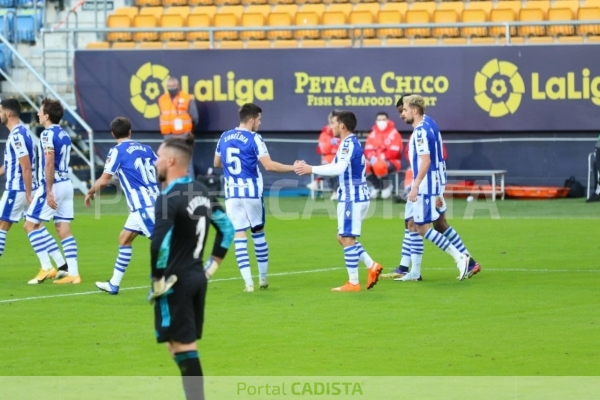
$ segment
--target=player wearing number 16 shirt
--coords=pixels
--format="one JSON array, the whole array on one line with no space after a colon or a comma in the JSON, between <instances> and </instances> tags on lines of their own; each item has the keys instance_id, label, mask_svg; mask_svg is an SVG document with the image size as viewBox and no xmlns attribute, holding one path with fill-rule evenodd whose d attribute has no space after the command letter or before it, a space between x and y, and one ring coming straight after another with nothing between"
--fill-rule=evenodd
<instances>
[{"instance_id":1,"label":"player wearing number 16 shirt","mask_svg":"<svg viewBox=\"0 0 600 400\"><path fill-rule=\"evenodd\" d=\"M139 234L150 238L153 232L155 223L155 213L154 208L156 200L160 192L157 184L155 167L157 156L149 146L131 140L131 123L129 119L122 117L117 117L111 123L111 132L118 144L109 151L102 176L88 192L85 199L85 204L89 207L95 193L107 185L115 174L117 175L127 201L130 212L124 227L119 236L119 251L114 267L112 278L106 282L96 282L96 286L101 290L114 295L118 294L121 281L132 257L132 243Z\"/></svg>"},{"instance_id":2,"label":"player wearing number 16 shirt","mask_svg":"<svg viewBox=\"0 0 600 400\"><path fill-rule=\"evenodd\" d=\"M259 287L265 290L268 286L267 276L268 262L268 247L264 233L265 219L263 199L263 185L262 176L258 166L259 161L267 171L280 172L293 172L293 165L285 165L271 160L267 147L261 136L256 132L261 125L262 109L253 103L246 103L239 110L240 124L237 128L229 130L223 133L217 145L214 161L214 167L223 167L226 212L234 227L235 233L234 239L237 263L241 274L245 282L245 292L254 292L254 287L247 248L247 240L246 231L250 228L254 244L259 273Z\"/></svg>"}]
</instances>

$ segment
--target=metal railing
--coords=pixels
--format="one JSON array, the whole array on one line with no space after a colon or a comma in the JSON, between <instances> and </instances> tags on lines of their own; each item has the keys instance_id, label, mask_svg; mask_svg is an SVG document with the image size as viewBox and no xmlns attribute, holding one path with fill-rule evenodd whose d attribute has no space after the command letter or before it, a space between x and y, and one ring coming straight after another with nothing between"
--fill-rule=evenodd
<instances>
[{"instance_id":1,"label":"metal railing","mask_svg":"<svg viewBox=\"0 0 600 400\"><path fill-rule=\"evenodd\" d=\"M74 145L72 148L85 162L90 168L90 178L92 186L95 180L95 164L94 141L94 132L90 126L82 119L72 106L67 103L54 89L16 49L3 35L0 35L0 40L17 60L41 83L45 91L49 92L54 98L62 103L65 110L69 112L74 118L88 134L89 158L79 149ZM6 72L0 69L1 73L16 89L28 102L36 111L40 108L15 84L14 80L10 78Z\"/></svg>"}]
</instances>

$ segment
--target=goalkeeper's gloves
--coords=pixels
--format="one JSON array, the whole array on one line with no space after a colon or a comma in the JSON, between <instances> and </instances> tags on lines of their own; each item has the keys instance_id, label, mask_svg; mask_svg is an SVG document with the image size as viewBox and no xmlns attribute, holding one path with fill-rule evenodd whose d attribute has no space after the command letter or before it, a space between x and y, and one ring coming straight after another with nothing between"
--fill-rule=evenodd
<instances>
[{"instance_id":1,"label":"goalkeeper's gloves","mask_svg":"<svg viewBox=\"0 0 600 400\"><path fill-rule=\"evenodd\" d=\"M211 257L205 262L204 267L204 271L207 279L210 279L215 273L219 267L219 263L216 261Z\"/></svg>"},{"instance_id":2,"label":"goalkeeper's gloves","mask_svg":"<svg viewBox=\"0 0 600 400\"><path fill-rule=\"evenodd\" d=\"M159 279L153 279L151 284L151 288L147 298L150 304L154 304L154 301L168 292L173 286L177 281L177 275L171 275L165 280L164 276Z\"/></svg>"}]
</instances>

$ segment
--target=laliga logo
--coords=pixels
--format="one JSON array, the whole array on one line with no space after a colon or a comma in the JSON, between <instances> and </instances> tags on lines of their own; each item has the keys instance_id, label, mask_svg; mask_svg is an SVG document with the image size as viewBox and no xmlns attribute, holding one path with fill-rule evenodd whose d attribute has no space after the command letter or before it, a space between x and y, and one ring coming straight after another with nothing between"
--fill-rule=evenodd
<instances>
[{"instance_id":1,"label":"laliga logo","mask_svg":"<svg viewBox=\"0 0 600 400\"><path fill-rule=\"evenodd\" d=\"M521 76L518 72L517 66L507 61L498 61L498 59L493 59L484 65L481 71L477 72L474 82L475 97L474 98L479 107L488 113L490 117L502 117L509 113L514 114L517 110L520 104L522 96L525 92L524 82Z\"/></svg>"},{"instance_id":2,"label":"laliga logo","mask_svg":"<svg viewBox=\"0 0 600 400\"><path fill-rule=\"evenodd\" d=\"M161 86L165 88L169 75L169 70L164 66L148 62L142 65L132 77L130 81L131 103L135 109L148 119L157 118L160 114L160 110L156 100L161 94Z\"/></svg>"}]
</instances>

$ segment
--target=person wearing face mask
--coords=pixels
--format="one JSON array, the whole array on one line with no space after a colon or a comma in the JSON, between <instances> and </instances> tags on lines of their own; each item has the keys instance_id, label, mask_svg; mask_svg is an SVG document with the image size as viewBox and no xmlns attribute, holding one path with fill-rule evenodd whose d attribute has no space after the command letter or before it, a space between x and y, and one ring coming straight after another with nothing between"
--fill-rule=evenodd
<instances>
[{"instance_id":1,"label":"person wearing face mask","mask_svg":"<svg viewBox=\"0 0 600 400\"><path fill-rule=\"evenodd\" d=\"M379 112L376 117L376 122L367 138L364 152L367 163L367 179L372 185L370 195L373 200L378 197L380 190L382 199L386 199L391 196L393 189L392 181L385 179L388 174L398 172L401 167L401 162L403 146L401 135L395 128L394 122L390 120L386 112Z\"/></svg>"},{"instance_id":2,"label":"person wearing face mask","mask_svg":"<svg viewBox=\"0 0 600 400\"><path fill-rule=\"evenodd\" d=\"M321 155L321 165L326 165L331 163L334 159L338 149L340 141L338 138L334 137L333 132L331 127L333 110L328 114L328 123L322 130L319 136L317 150L316 148L317 153ZM316 177L315 180L308 184L307 187L315 191L319 191L319 180L326 179L332 192L330 199L333 200L337 200L337 191L338 183L336 178L330 178Z\"/></svg>"}]
</instances>

